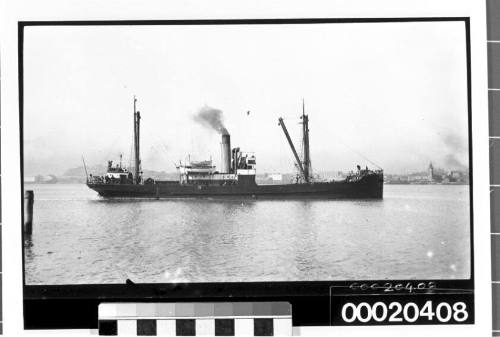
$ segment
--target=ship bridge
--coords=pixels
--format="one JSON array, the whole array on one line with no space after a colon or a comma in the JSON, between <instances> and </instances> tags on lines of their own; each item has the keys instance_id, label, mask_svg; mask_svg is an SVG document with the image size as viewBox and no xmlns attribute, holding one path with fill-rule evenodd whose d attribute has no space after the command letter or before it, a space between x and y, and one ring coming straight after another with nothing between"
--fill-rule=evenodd
<instances>
[{"instance_id":1,"label":"ship bridge","mask_svg":"<svg viewBox=\"0 0 500 337\"><path fill-rule=\"evenodd\" d=\"M238 148L232 148L230 156L225 156L224 160L229 157L230 161L222 165L222 170L227 170L227 172L220 172L216 170L216 167L211 160L199 161L192 161L176 166L180 175L179 180L180 184L205 185L234 185L239 184L244 180L246 184L250 180L255 182L256 168L256 158L254 153L248 152L243 152ZM230 169L224 169L228 167Z\"/></svg>"}]
</instances>

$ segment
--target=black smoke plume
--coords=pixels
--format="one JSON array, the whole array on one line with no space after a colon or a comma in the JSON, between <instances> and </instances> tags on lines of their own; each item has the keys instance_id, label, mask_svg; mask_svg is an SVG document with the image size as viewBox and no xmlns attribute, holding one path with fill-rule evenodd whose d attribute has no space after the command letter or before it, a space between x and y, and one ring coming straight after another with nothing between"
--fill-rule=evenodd
<instances>
[{"instance_id":1,"label":"black smoke plume","mask_svg":"<svg viewBox=\"0 0 500 337\"><path fill-rule=\"evenodd\" d=\"M223 120L223 113L221 110L207 106L203 106L197 113L197 114L193 116L194 120L204 126L212 129L216 131L220 134L225 135L229 134L228 131L224 125Z\"/></svg>"}]
</instances>

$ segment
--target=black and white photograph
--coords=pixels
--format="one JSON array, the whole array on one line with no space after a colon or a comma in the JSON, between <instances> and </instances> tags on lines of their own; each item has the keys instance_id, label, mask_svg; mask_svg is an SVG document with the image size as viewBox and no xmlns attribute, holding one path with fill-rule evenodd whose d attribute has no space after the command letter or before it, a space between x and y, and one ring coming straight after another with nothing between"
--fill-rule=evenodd
<instances>
[{"instance_id":1,"label":"black and white photograph","mask_svg":"<svg viewBox=\"0 0 500 337\"><path fill-rule=\"evenodd\" d=\"M459 280L471 278L471 172L466 29L463 21L272 23L233 24L79 25L25 27L23 47L22 171L25 197L24 274L26 285L122 284L129 280L135 283L270 282L366 280Z\"/></svg>"}]
</instances>

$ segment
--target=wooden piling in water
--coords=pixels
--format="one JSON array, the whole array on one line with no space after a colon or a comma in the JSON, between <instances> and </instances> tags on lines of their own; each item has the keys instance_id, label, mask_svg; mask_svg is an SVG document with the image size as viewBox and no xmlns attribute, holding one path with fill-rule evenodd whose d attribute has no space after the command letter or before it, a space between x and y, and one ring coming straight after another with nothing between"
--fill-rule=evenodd
<instances>
[{"instance_id":1,"label":"wooden piling in water","mask_svg":"<svg viewBox=\"0 0 500 337\"><path fill-rule=\"evenodd\" d=\"M31 190L27 190L26 192L25 190L24 201L25 208L24 217L24 224L23 229L25 234L31 235L33 230L33 212L34 196L34 192Z\"/></svg>"}]
</instances>

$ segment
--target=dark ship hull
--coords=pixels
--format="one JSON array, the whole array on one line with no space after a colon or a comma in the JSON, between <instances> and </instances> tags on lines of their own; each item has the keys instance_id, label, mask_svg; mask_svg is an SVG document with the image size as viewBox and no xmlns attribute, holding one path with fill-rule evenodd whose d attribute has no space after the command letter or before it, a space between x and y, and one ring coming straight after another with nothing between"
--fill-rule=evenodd
<instances>
[{"instance_id":1,"label":"dark ship hull","mask_svg":"<svg viewBox=\"0 0 500 337\"><path fill-rule=\"evenodd\" d=\"M229 185L198 185L181 184L177 181L158 181L148 184L124 184L102 183L87 183L88 187L96 191L100 196L110 198L235 198L272 199L383 199L383 175L378 173L371 173L354 180L349 180L329 182L319 182L304 184L260 185L256 184L254 176L239 176L237 184Z\"/></svg>"}]
</instances>

